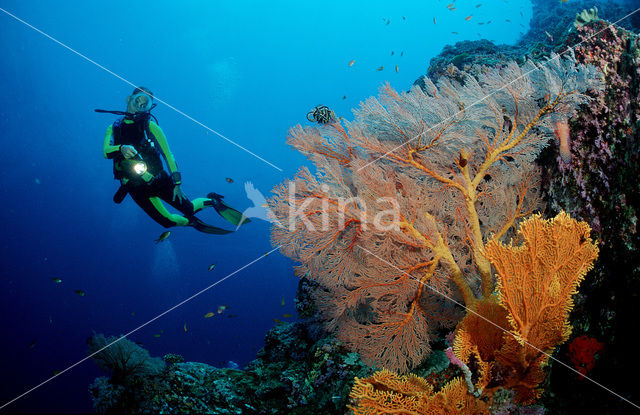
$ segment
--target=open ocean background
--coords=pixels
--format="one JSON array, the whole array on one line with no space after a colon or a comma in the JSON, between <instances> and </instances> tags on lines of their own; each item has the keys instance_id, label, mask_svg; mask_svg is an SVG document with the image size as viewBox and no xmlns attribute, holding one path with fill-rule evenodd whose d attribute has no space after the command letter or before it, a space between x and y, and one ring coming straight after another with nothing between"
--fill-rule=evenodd
<instances>
[{"instance_id":1,"label":"open ocean background","mask_svg":"<svg viewBox=\"0 0 640 415\"><path fill-rule=\"evenodd\" d=\"M306 113L320 103L329 106L339 115L352 120L351 110L386 82L403 91L427 71L429 61L446 45L461 40L487 39L513 45L527 29L532 7L527 0L455 0L456 11L447 10L448 0L412 1L305 2L283 1L154 1L64 2L0 0L0 145L1 243L0 313L2 370L0 374L0 406L86 357L86 340L93 332L115 335L127 333L270 251L269 223L256 219L233 235L205 235L190 228L174 228L166 242L153 242L165 230L145 215L129 197L119 206L111 201L118 186L112 175L112 162L102 157L104 131L117 116L93 113L94 108L125 110L125 100L134 88L118 77L150 88L157 97L273 164L269 165L161 103L152 111L164 130L183 176L183 189L190 199L215 191L240 211L251 206L243 187L249 181L267 197L273 186L292 176L307 160L285 144L288 129L298 123L307 124ZM143 344L154 357L176 352L187 359L224 367L230 360L242 366L254 359L265 334L283 314L295 314L294 300L297 283L290 261L276 251L130 335L130 339ZM10 411L79 413L93 410L87 386L103 372L89 359L5 408ZM206 222L219 226L228 226L212 209L198 215ZM202 316L223 304L229 307L224 313L205 320ZM94 64L49 38L44 33L90 59ZM73 290L85 291L83 298Z\"/></svg>"}]
</instances>

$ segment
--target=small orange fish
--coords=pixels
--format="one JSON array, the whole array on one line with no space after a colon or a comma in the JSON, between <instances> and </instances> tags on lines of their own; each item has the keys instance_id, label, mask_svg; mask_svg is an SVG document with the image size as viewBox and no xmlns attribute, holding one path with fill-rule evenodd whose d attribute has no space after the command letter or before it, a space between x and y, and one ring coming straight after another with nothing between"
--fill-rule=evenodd
<instances>
[{"instance_id":1,"label":"small orange fish","mask_svg":"<svg viewBox=\"0 0 640 415\"><path fill-rule=\"evenodd\" d=\"M482 5L483 4L479 4L474 7L478 8L482 6Z\"/></svg>"},{"instance_id":2,"label":"small orange fish","mask_svg":"<svg viewBox=\"0 0 640 415\"><path fill-rule=\"evenodd\" d=\"M452 31L452 34L458 35L458 32L456 31Z\"/></svg>"},{"instance_id":3,"label":"small orange fish","mask_svg":"<svg viewBox=\"0 0 640 415\"><path fill-rule=\"evenodd\" d=\"M561 3L565 3L569 0L560 0Z\"/></svg>"},{"instance_id":4,"label":"small orange fish","mask_svg":"<svg viewBox=\"0 0 640 415\"><path fill-rule=\"evenodd\" d=\"M351 60L348 64L349 67L353 66L353 65L355 62L355 60Z\"/></svg>"},{"instance_id":5,"label":"small orange fish","mask_svg":"<svg viewBox=\"0 0 640 415\"><path fill-rule=\"evenodd\" d=\"M562 159L565 163L569 163L571 161L570 142L570 137L568 124L566 120L564 121L556 122L554 131L557 138L559 142L559 152Z\"/></svg>"},{"instance_id":6,"label":"small orange fish","mask_svg":"<svg viewBox=\"0 0 640 415\"><path fill-rule=\"evenodd\" d=\"M284 318L290 318L293 316L290 314L286 313L281 316Z\"/></svg>"},{"instance_id":7,"label":"small orange fish","mask_svg":"<svg viewBox=\"0 0 640 415\"><path fill-rule=\"evenodd\" d=\"M187 332L187 326L185 321L183 328L185 333Z\"/></svg>"},{"instance_id":8,"label":"small orange fish","mask_svg":"<svg viewBox=\"0 0 640 415\"><path fill-rule=\"evenodd\" d=\"M453 7L454 7L454 3L451 3L446 6L446 7L450 9Z\"/></svg>"},{"instance_id":9,"label":"small orange fish","mask_svg":"<svg viewBox=\"0 0 640 415\"><path fill-rule=\"evenodd\" d=\"M468 21L472 19L472 15L470 15L466 17L465 20L466 21Z\"/></svg>"},{"instance_id":10,"label":"small orange fish","mask_svg":"<svg viewBox=\"0 0 640 415\"><path fill-rule=\"evenodd\" d=\"M398 73L399 71L398 65L396 65L395 68L395 72Z\"/></svg>"},{"instance_id":11,"label":"small orange fish","mask_svg":"<svg viewBox=\"0 0 640 415\"><path fill-rule=\"evenodd\" d=\"M213 312L209 312L205 314L204 317L205 318L210 318L214 316L215 314Z\"/></svg>"},{"instance_id":12,"label":"small orange fish","mask_svg":"<svg viewBox=\"0 0 640 415\"><path fill-rule=\"evenodd\" d=\"M228 177L225 178L226 182L231 183L235 182L234 181L232 178Z\"/></svg>"},{"instance_id":13,"label":"small orange fish","mask_svg":"<svg viewBox=\"0 0 640 415\"><path fill-rule=\"evenodd\" d=\"M377 68L377 71L382 71L384 68L384 66L379 66L381 67Z\"/></svg>"}]
</instances>

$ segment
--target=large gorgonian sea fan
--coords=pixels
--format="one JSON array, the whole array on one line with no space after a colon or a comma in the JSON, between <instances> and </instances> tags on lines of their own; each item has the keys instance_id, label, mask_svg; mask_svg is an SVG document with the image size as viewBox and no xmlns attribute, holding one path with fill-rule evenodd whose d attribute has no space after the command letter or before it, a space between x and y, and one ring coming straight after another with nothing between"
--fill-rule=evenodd
<instances>
[{"instance_id":1,"label":"large gorgonian sea fan","mask_svg":"<svg viewBox=\"0 0 640 415\"><path fill-rule=\"evenodd\" d=\"M553 122L573 116L578 105L588 99L582 92L600 83L596 71L555 55L542 65L528 61L521 67L511 61L498 68L474 67L474 74L454 72L450 78L442 78L435 84L425 78L424 88L414 87L407 93L398 93L386 84L377 98L369 98L356 110L354 122L341 121L318 127L293 126L287 142L309 157L319 172L315 175L303 167L292 180L276 187L269 204L277 224L272 229L272 243L288 256L300 263L295 272L319 283L312 296L324 327L360 354L370 364L404 372L420 363L429 352L429 333L440 325L452 326L462 317L448 298L467 305L494 292L494 278L482 248L489 239L501 240L512 233L520 219L539 209L539 172L533 161L553 136Z\"/></svg>"}]
</instances>

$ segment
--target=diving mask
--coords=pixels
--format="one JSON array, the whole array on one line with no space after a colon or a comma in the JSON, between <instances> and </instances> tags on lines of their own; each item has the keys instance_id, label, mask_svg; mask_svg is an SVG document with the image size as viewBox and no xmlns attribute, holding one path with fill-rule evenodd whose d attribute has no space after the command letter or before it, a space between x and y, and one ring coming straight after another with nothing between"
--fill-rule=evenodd
<instances>
[{"instance_id":1,"label":"diving mask","mask_svg":"<svg viewBox=\"0 0 640 415\"><path fill-rule=\"evenodd\" d=\"M146 112L150 111L153 107L153 101L152 97L147 94L148 93L140 92L131 96L131 101L136 112Z\"/></svg>"}]
</instances>

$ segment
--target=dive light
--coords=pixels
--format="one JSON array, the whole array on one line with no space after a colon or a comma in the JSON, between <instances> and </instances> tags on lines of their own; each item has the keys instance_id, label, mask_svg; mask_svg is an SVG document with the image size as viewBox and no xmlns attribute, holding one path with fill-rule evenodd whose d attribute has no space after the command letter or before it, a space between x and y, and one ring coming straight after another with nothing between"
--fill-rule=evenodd
<instances>
[{"instance_id":1,"label":"dive light","mask_svg":"<svg viewBox=\"0 0 640 415\"><path fill-rule=\"evenodd\" d=\"M145 162L141 160L135 162L132 167L134 172L140 176L147 172L147 166Z\"/></svg>"},{"instance_id":2,"label":"dive light","mask_svg":"<svg viewBox=\"0 0 640 415\"><path fill-rule=\"evenodd\" d=\"M148 171L148 167L147 163L143 160L139 153L134 156L134 157L127 159L122 160L120 163L120 170L130 179L134 180L138 180L142 179L143 181L147 182L153 177Z\"/></svg>"}]
</instances>

